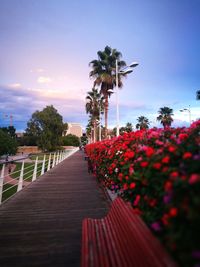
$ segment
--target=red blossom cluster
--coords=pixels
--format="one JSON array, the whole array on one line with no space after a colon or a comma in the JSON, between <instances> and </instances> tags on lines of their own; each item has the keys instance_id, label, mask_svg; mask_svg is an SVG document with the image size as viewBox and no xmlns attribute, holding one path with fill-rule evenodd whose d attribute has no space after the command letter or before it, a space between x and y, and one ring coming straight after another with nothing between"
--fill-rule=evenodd
<instances>
[{"instance_id":1,"label":"red blossom cluster","mask_svg":"<svg viewBox=\"0 0 200 267\"><path fill-rule=\"evenodd\" d=\"M200 263L200 258L194 257L196 251L200 251L200 233L199 229L200 225L200 152L199 148L200 142L200 120L191 125L189 128L164 129L153 129L126 133L122 136L110 140L106 140L92 144L86 146L86 153L90 158L94 166L96 176L101 183L106 187L132 203L135 212L140 214L148 225L158 236L172 253L181 266L194 266Z\"/></svg>"}]
</instances>

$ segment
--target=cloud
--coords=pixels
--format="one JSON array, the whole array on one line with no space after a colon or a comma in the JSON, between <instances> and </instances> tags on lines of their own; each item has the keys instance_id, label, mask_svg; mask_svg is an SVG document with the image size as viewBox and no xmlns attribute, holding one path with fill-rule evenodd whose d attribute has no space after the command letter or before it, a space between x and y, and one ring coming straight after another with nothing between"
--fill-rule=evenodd
<instances>
[{"instance_id":1,"label":"cloud","mask_svg":"<svg viewBox=\"0 0 200 267\"><path fill-rule=\"evenodd\" d=\"M31 117L32 114L37 110L41 110L48 105L53 105L63 117L63 121L68 122L81 122L84 126L87 122L88 117L85 112L85 100L84 102L85 95L80 92L76 92L69 91L65 93L61 90L51 90L27 88L20 87L6 86L0 86L0 94L4 97L0 97L0 126L9 126L9 118L7 119L3 118L2 114L13 114L13 121L14 125L17 130L25 129L27 122Z\"/></svg>"},{"instance_id":2,"label":"cloud","mask_svg":"<svg viewBox=\"0 0 200 267\"><path fill-rule=\"evenodd\" d=\"M15 83L8 85L12 88L17 88L21 87L21 84L19 83Z\"/></svg>"},{"instance_id":3,"label":"cloud","mask_svg":"<svg viewBox=\"0 0 200 267\"><path fill-rule=\"evenodd\" d=\"M38 68L34 70L30 70L30 73L41 73L45 72L45 69L42 68Z\"/></svg>"},{"instance_id":4,"label":"cloud","mask_svg":"<svg viewBox=\"0 0 200 267\"><path fill-rule=\"evenodd\" d=\"M52 81L53 80L49 77L40 76L39 78L38 76L37 82L40 83L44 84L45 83L51 83Z\"/></svg>"}]
</instances>

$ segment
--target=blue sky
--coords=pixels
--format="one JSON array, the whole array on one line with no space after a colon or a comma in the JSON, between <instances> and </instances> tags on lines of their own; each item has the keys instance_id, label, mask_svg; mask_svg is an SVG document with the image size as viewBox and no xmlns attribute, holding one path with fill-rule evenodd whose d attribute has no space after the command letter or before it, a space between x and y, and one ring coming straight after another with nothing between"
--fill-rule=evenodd
<instances>
[{"instance_id":1,"label":"blue sky","mask_svg":"<svg viewBox=\"0 0 200 267\"><path fill-rule=\"evenodd\" d=\"M120 106L120 123L123 127L128 121L135 125L139 116L144 115L151 121L151 126L160 126L156 121L157 112L160 107L167 106L174 110L174 126L187 126L189 118L188 112L182 113L178 110L191 107L192 121L200 117L200 102L195 99L196 91L200 89L200 0L129 0L124 2L116 0L86 0L82 1L56 0L0 0L0 126L8 126L10 122L9 118L12 114L13 124L18 131L25 130L27 122L34 111L41 110L46 106L52 104L63 117L65 122L81 122L84 128L89 117L85 114L85 99L87 92L92 89L93 82L89 77L90 68L88 63L97 57L97 51L102 50L108 45L122 52L123 58L128 64L134 61L138 61L139 65L124 81L123 89L119 92ZM116 122L116 103L115 94L110 98L109 117L109 128L115 127Z\"/></svg>"}]
</instances>

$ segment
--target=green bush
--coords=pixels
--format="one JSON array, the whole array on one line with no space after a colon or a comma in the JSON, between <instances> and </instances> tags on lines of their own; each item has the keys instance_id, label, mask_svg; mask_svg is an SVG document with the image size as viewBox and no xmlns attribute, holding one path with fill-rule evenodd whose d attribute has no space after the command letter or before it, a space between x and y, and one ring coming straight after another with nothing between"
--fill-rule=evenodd
<instances>
[{"instance_id":1,"label":"green bush","mask_svg":"<svg viewBox=\"0 0 200 267\"><path fill-rule=\"evenodd\" d=\"M69 134L63 137L62 138L62 145L65 146L73 146L78 147L80 145L80 141L79 137L76 137L78 136L71 134Z\"/></svg>"},{"instance_id":2,"label":"green bush","mask_svg":"<svg viewBox=\"0 0 200 267\"><path fill-rule=\"evenodd\" d=\"M5 154L9 154L11 155L16 154L17 150L17 142L15 138L10 136L9 134L0 129L0 156Z\"/></svg>"}]
</instances>

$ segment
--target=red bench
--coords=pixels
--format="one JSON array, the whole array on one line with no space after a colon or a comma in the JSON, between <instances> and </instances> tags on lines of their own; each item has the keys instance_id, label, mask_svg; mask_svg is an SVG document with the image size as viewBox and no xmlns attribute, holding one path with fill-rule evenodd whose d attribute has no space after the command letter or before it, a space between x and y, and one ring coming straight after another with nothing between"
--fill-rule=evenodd
<instances>
[{"instance_id":1,"label":"red bench","mask_svg":"<svg viewBox=\"0 0 200 267\"><path fill-rule=\"evenodd\" d=\"M102 219L83 219L82 242L82 259L81 266L84 267L162 267L173 267L177 266L171 259L156 237L155 238L139 216L133 212L131 205L125 203L121 198L116 198L112 204L111 209L107 216Z\"/></svg>"}]
</instances>

